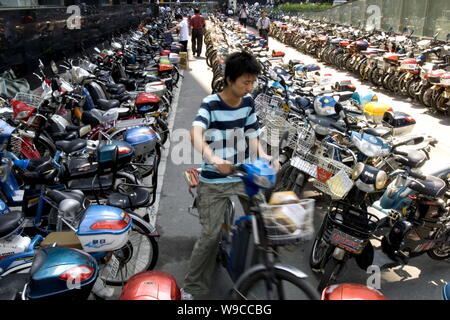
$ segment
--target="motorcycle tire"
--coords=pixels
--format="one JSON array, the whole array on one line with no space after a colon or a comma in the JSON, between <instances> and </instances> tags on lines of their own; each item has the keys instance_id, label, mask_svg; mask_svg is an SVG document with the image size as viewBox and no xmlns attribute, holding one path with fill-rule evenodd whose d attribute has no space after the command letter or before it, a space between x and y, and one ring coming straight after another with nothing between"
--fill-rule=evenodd
<instances>
[{"instance_id":1,"label":"motorcycle tire","mask_svg":"<svg viewBox=\"0 0 450 320\"><path fill-rule=\"evenodd\" d=\"M321 271L322 268L325 260L326 261L331 254L330 250L331 246L323 238L324 231L326 227L327 221L326 215L323 221L320 228L316 236L311 249L309 257L309 263L312 271L317 272ZM317 250L319 245L323 246L323 250L322 254L318 255Z\"/></svg>"},{"instance_id":2,"label":"motorcycle tire","mask_svg":"<svg viewBox=\"0 0 450 320\"><path fill-rule=\"evenodd\" d=\"M430 250L427 251L427 255L434 260L443 261L441 260L446 260L450 258L450 246L448 245L446 246L448 247L446 251L447 252L441 253L439 248L434 248Z\"/></svg>"},{"instance_id":3,"label":"motorcycle tire","mask_svg":"<svg viewBox=\"0 0 450 320\"><path fill-rule=\"evenodd\" d=\"M416 100L417 95L415 94L417 93L420 82L420 79L415 77L414 77L408 81L406 85L407 87L407 93L409 97L415 100Z\"/></svg>"},{"instance_id":4,"label":"motorcycle tire","mask_svg":"<svg viewBox=\"0 0 450 320\"><path fill-rule=\"evenodd\" d=\"M449 110L450 106L448 106L449 100L449 98L445 98L442 93L436 100L434 106L435 110L439 113L446 115L447 115Z\"/></svg>"},{"instance_id":5,"label":"motorcycle tire","mask_svg":"<svg viewBox=\"0 0 450 320\"><path fill-rule=\"evenodd\" d=\"M343 262L341 261L336 260L335 258L331 257L329 261L327 262L325 266L324 273L321 278L320 282L318 286L318 291L321 292L329 285L333 283L336 279L335 279L338 275L343 266Z\"/></svg>"}]
</instances>

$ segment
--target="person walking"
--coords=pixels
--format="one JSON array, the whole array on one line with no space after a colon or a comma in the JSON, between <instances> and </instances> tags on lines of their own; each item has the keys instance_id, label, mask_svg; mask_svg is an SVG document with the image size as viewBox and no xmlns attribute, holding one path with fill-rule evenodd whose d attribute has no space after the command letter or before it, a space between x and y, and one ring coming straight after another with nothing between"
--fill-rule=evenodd
<instances>
[{"instance_id":1,"label":"person walking","mask_svg":"<svg viewBox=\"0 0 450 320\"><path fill-rule=\"evenodd\" d=\"M255 156L272 162L275 170L279 170L280 164L270 156L266 154L258 138L261 132L257 119L253 99L250 94L261 70L260 64L252 54L245 52L237 52L227 56L224 73L225 87L220 93L209 95L202 102L191 128L191 141L195 149L203 155L202 171L200 177L200 183L197 189L197 205L202 231L193 248L182 292L183 299L191 299L195 296L204 295L209 293L213 272L216 265L216 259L220 238L220 233L229 197L237 195L245 211L248 212L250 200L245 190L244 182L238 177L226 177L233 172L234 166L243 163L250 163ZM264 202L264 196L261 192L257 197L258 202Z\"/></svg>"},{"instance_id":2,"label":"person walking","mask_svg":"<svg viewBox=\"0 0 450 320\"><path fill-rule=\"evenodd\" d=\"M180 43L183 47L182 52L188 52L187 48L189 36L189 28L188 23L186 19L183 19L183 16L180 14L175 14L175 19L178 23L179 24L170 29L166 31L166 33L170 33L174 31L178 31L179 35L179 41Z\"/></svg>"},{"instance_id":3,"label":"person walking","mask_svg":"<svg viewBox=\"0 0 450 320\"><path fill-rule=\"evenodd\" d=\"M266 40L266 42L265 46L268 46L268 37L270 29L270 20L267 15L268 14L264 11L263 11L260 18L257 22L256 26L259 32L260 37L261 37Z\"/></svg>"},{"instance_id":4,"label":"person walking","mask_svg":"<svg viewBox=\"0 0 450 320\"><path fill-rule=\"evenodd\" d=\"M190 27L192 31L192 49L193 55L197 57L198 59L201 55L202 49L203 37L205 25L205 21L204 17L200 14L200 10L196 7L194 11L194 15L190 20Z\"/></svg>"},{"instance_id":5,"label":"person walking","mask_svg":"<svg viewBox=\"0 0 450 320\"><path fill-rule=\"evenodd\" d=\"M240 22L246 29L248 14L245 4L241 9L239 15Z\"/></svg>"}]
</instances>

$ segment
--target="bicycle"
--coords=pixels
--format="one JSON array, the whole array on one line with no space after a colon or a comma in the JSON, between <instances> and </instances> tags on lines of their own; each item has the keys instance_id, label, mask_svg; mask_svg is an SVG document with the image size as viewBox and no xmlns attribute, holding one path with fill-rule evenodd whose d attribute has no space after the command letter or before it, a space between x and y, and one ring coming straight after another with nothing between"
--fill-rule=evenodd
<instances>
[{"instance_id":1,"label":"bicycle","mask_svg":"<svg viewBox=\"0 0 450 320\"><path fill-rule=\"evenodd\" d=\"M219 259L227 270L235 283L229 295L229 299L247 300L251 299L262 300L271 300L300 299L316 300L320 299L318 292L306 281L307 275L293 266L283 265L279 259L279 247L295 243L310 237L313 233L312 220L314 209L314 200L308 199L294 203L273 205L274 204L258 204L255 197L261 189L267 189L273 187L275 180L275 171L265 160L259 159L253 163L236 166L235 171L230 177L240 177L243 181L251 202L250 211L246 215L235 220L235 213L233 201L229 200L229 205L225 215L219 246ZM190 213L195 209L196 198L192 190L199 182L198 175L199 169L192 169L185 172L185 177L189 185L189 190L194 198L194 204L191 208Z\"/></svg>"}]
</instances>

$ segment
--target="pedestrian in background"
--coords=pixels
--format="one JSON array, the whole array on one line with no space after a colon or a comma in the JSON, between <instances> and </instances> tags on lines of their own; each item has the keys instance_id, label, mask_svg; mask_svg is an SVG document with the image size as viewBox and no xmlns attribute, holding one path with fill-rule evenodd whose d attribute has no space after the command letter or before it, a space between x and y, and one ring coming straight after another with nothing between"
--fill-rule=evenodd
<instances>
[{"instance_id":1,"label":"pedestrian in background","mask_svg":"<svg viewBox=\"0 0 450 320\"><path fill-rule=\"evenodd\" d=\"M183 19L183 16L179 14L175 14L175 19L178 23L177 25L170 29L165 32L170 33L176 30L178 31L179 35L179 41L180 43L183 47L182 52L188 52L187 49L188 42L189 36L189 28L188 23L186 19Z\"/></svg>"},{"instance_id":2,"label":"pedestrian in background","mask_svg":"<svg viewBox=\"0 0 450 320\"><path fill-rule=\"evenodd\" d=\"M248 14L245 4L241 9L239 15L240 22L246 29Z\"/></svg>"},{"instance_id":3,"label":"pedestrian in background","mask_svg":"<svg viewBox=\"0 0 450 320\"><path fill-rule=\"evenodd\" d=\"M267 16L267 12L263 11L260 18L257 22L256 26L259 32L260 37L261 37L266 40L266 45L264 46L268 46L268 37L270 29L270 20Z\"/></svg>"},{"instance_id":4,"label":"pedestrian in background","mask_svg":"<svg viewBox=\"0 0 450 320\"><path fill-rule=\"evenodd\" d=\"M190 20L190 27L192 31L192 47L193 55L199 58L201 54L202 50L203 37L205 25L205 21L204 17L200 14L200 10L197 8L195 9L194 10L194 15Z\"/></svg>"}]
</instances>

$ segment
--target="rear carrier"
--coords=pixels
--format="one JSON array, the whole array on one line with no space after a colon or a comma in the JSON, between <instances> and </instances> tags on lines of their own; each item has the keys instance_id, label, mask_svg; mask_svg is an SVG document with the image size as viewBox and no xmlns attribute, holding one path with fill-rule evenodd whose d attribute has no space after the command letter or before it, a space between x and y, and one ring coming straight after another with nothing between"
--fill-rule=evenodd
<instances>
[{"instance_id":1,"label":"rear carrier","mask_svg":"<svg viewBox=\"0 0 450 320\"><path fill-rule=\"evenodd\" d=\"M123 247L128 242L128 233L132 225L131 217L123 210L115 207L104 205L91 205L86 211L76 233L80 241L84 251L89 252L108 252L117 250Z\"/></svg>"},{"instance_id":2,"label":"rear carrier","mask_svg":"<svg viewBox=\"0 0 450 320\"><path fill-rule=\"evenodd\" d=\"M155 94L153 93L141 93L136 96L135 103L135 105L137 109L137 111L141 113L154 112L158 111L160 102L161 101L159 97Z\"/></svg>"},{"instance_id":3,"label":"rear carrier","mask_svg":"<svg viewBox=\"0 0 450 320\"><path fill-rule=\"evenodd\" d=\"M159 139L158 135L152 128L148 127L138 127L132 128L127 130L124 135L124 140L130 144L134 149L135 156L148 155L154 150Z\"/></svg>"}]
</instances>

